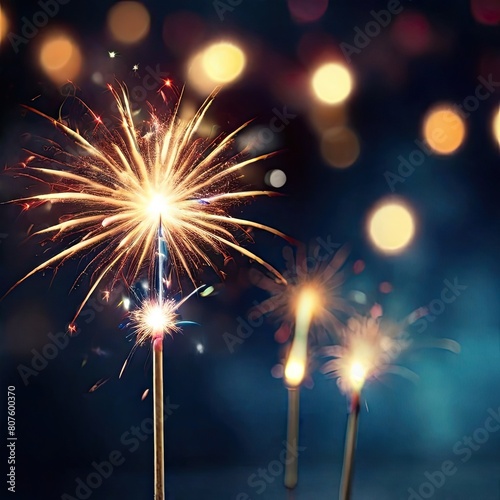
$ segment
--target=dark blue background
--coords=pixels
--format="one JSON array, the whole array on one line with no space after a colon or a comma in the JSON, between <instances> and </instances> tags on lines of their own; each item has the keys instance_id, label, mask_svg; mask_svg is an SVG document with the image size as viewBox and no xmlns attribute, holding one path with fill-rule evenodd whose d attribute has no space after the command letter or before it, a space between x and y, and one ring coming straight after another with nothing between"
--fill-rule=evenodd
<instances>
[{"instance_id":1,"label":"dark blue background","mask_svg":"<svg viewBox=\"0 0 500 500\"><path fill-rule=\"evenodd\" d=\"M453 460L459 471L432 495L434 499L500 499L500 432L494 433L464 464L454 450L456 443L483 425L490 409L500 408L499 263L499 179L498 148L490 137L491 116L500 99L496 93L468 118L469 133L464 147L452 157L430 157L397 191L415 206L420 225L415 243L403 256L388 258L375 253L366 240L364 222L368 210L381 197L390 194L383 172L397 169L397 156L410 154L426 108L438 101L460 102L474 90L480 72L479 61L486 54L498 55L500 43L498 28L476 24L466 1L421 2L414 5L449 42L448 51L406 60L394 57L384 44L384 34L372 42L388 65L400 65L405 78L394 85L384 68L371 64L367 57L352 58L358 85L349 105L350 122L361 140L361 155L353 167L341 172L325 165L318 152L318 144L305 112L271 91L274 73L257 72L221 93L214 105L223 129L230 130L251 117L266 126L275 107L289 106L298 115L279 137L277 147L286 151L261 167L262 172L279 167L287 173L286 199L259 200L237 211L306 241L321 237L353 246L347 269L359 258L366 262L366 270L359 276L350 275L344 290L361 289L398 319L439 297L445 280L457 280L468 288L433 321L422 335L453 338L463 346L460 356L435 350L413 352L403 362L421 376L418 384L390 376L367 387L360 425L355 497L361 499L405 499L426 480L424 473L440 469L445 460ZM117 376L133 343L118 327L124 313L113 304L99 306L79 321L81 332L25 386L19 373L49 341L47 335L65 331L86 286L68 294L81 261L66 263L51 284L51 272L29 279L0 302L1 390L15 384L17 397L17 494L10 496L2 484L0 498L58 500L64 492L75 496L76 479L92 472L92 462L106 460L114 449L120 451L126 460L89 498L94 499L152 499L152 437L148 437L133 453L122 435L152 416L151 395L141 402L141 393L151 385L151 361L147 347L137 351L120 381ZM280 475L260 494L246 482L253 473L279 458L285 436L286 392L281 381L272 377L269 370L279 361L279 346L272 337L277 325L268 320L231 353L223 339L223 333L237 334L237 317L244 317L254 301L266 298L263 292L249 285L246 260L238 257L224 269L230 275L219 295L190 301L182 310L184 317L201 323L166 343L165 392L177 407L166 424L167 480L170 499L236 499L241 491L253 498L286 498ZM153 16L150 36L134 49L123 49L115 70L116 78L134 86L133 64L160 66L177 82L182 82L184 60L165 48L161 35L163 18L183 9L198 13L206 21L206 40L233 34L256 40L271 55L284 59L291 68L302 69L295 50L301 35L307 31L327 32L338 42L352 40L354 27L368 21L370 8L385 8L385 2L331 2L328 11L319 22L301 27L292 21L285 2L245 0L221 23L211 1L148 1L144 1ZM315 388L302 390L300 479L297 500L337 498L347 407L334 382L314 373ZM3 166L16 165L36 136L53 137L54 131L45 123L20 109L22 104L31 104L56 117L63 97L33 63L33 41L16 54L4 40L0 53L0 160ZM45 214L21 213L19 206L1 205L1 282L3 292L39 262L46 248L24 237L30 224L44 224ZM71 26L81 41L85 57L116 48L104 35L106 14L113 1L71 1L51 23ZM252 249L279 268L284 268L282 241L257 232ZM90 106L107 113L109 96L82 77L81 94ZM3 2L17 28L38 9L35 2ZM0 181L1 201L23 196L27 184L6 174ZM381 281L391 281L394 291L386 296L376 293ZM110 379L95 392L88 391L99 379ZM196 351L197 342L206 346L203 355Z\"/></svg>"}]
</instances>

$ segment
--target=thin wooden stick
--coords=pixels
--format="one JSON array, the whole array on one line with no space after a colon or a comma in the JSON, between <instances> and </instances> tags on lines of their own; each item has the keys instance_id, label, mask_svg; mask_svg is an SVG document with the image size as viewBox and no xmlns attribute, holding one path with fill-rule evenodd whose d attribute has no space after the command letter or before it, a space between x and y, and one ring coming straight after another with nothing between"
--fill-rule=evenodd
<instances>
[{"instance_id":1,"label":"thin wooden stick","mask_svg":"<svg viewBox=\"0 0 500 500\"><path fill-rule=\"evenodd\" d=\"M286 465L284 481L285 487L291 489L295 488L298 482L298 452L299 425L300 387L287 387L288 393L288 419L287 442Z\"/></svg>"},{"instance_id":2,"label":"thin wooden stick","mask_svg":"<svg viewBox=\"0 0 500 500\"><path fill-rule=\"evenodd\" d=\"M347 428L342 475L340 490L340 500L350 500L352 493L352 483L354 471L354 465L358 426L360 407L360 394L356 392L352 395L350 412L348 419Z\"/></svg>"},{"instance_id":3,"label":"thin wooden stick","mask_svg":"<svg viewBox=\"0 0 500 500\"><path fill-rule=\"evenodd\" d=\"M163 354L162 339L155 340L153 349L154 351L153 366L154 378L153 387L154 421L154 464L155 469L154 478L154 500L165 500L164 463L164 426L163 369Z\"/></svg>"}]
</instances>

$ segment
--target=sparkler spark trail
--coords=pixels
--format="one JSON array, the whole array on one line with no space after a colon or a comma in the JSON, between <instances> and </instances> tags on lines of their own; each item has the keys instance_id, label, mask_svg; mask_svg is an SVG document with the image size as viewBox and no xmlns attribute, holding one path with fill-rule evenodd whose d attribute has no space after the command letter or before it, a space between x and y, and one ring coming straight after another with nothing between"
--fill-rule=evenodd
<instances>
[{"instance_id":1,"label":"sparkler spark trail","mask_svg":"<svg viewBox=\"0 0 500 500\"><path fill-rule=\"evenodd\" d=\"M340 288L344 280L343 274L340 270L344 264L348 253L348 248L344 246L338 250L330 261L323 262L318 258L313 247L312 256L308 258L305 246L298 246L295 260L291 254L293 250L289 249L287 257L288 269L283 273L287 281L286 283L280 282L256 270L252 271L251 279L254 284L270 293L271 297L252 309L251 314L258 316L265 314L270 314L282 322L280 329L291 335L291 326L295 323L298 304L301 295L308 290L314 291L314 313L311 319L312 337L317 339L324 333L340 332L344 326L337 317L336 313L349 313L353 311L340 295ZM307 264L313 262L312 266Z\"/></svg>"},{"instance_id":2,"label":"sparkler spark trail","mask_svg":"<svg viewBox=\"0 0 500 500\"><path fill-rule=\"evenodd\" d=\"M350 318L342 334L340 345L326 347L322 350L326 356L336 358L325 363L322 367L322 372L332 377L337 377L337 383L342 392L352 395L359 394L367 381L384 373L390 372L411 378L415 378L415 373L401 366L392 364L398 357L412 346L412 340L405 331L405 327L411 322L412 314L402 324L394 323L371 317L357 316ZM428 345L442 348L457 353L461 350L458 343L449 339L438 339Z\"/></svg>"},{"instance_id":3,"label":"sparkler spark trail","mask_svg":"<svg viewBox=\"0 0 500 500\"><path fill-rule=\"evenodd\" d=\"M68 162L32 153L20 174L49 185L52 191L15 201L34 207L47 202L71 204L71 211L56 224L34 234L51 234L54 241L72 235L72 239L67 247L33 269L12 288L39 271L56 266L77 255L91 254L92 258L82 273L92 270L91 287L76 314L76 318L86 302L102 281L113 272L111 288L119 276L125 276L129 283L135 281L144 265L149 264L152 277L155 258L155 239L160 225L168 248L171 267L177 273L184 271L195 284L194 271L203 264L219 270L209 256L212 252L226 255L226 249L235 250L261 264L283 282L284 278L268 263L241 245L232 232L258 228L291 241L280 231L256 222L230 217L226 211L231 205L254 196L273 196L279 193L264 191L235 191L235 185L243 168L272 155L247 158L247 149L237 153L232 152L235 136L246 124L226 136L213 139L196 138L196 133L217 92L213 92L189 121L183 123L177 118L178 102L169 118L163 121L152 113L144 131L134 125L131 107L125 89L121 86L119 92L109 86L119 110L119 129L111 132L102 125L104 141L89 142L78 131L38 111L32 110L50 121L83 151L81 156L68 155Z\"/></svg>"}]
</instances>

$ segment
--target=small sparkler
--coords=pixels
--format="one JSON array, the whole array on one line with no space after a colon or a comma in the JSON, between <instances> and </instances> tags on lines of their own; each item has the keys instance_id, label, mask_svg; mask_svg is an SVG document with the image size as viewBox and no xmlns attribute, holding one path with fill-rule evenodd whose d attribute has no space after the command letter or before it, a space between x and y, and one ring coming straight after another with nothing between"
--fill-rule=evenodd
<instances>
[{"instance_id":1,"label":"small sparkler","mask_svg":"<svg viewBox=\"0 0 500 500\"><path fill-rule=\"evenodd\" d=\"M334 358L323 365L322 371L332 377L337 378L337 383L341 391L350 397L350 408L348 420L340 492L340 500L350 500L352 492L352 484L360 407L361 392L368 380L379 377L382 373L394 373L413 378L415 374L401 366L395 365L394 361L413 344L406 331L406 327L418 317L413 313L400 324L373 317L355 316L349 319L345 328L341 334L341 345L326 347L323 351L326 356ZM441 339L431 344L436 347L440 347L457 353L460 349L458 342L447 339Z\"/></svg>"},{"instance_id":2,"label":"small sparkler","mask_svg":"<svg viewBox=\"0 0 500 500\"><path fill-rule=\"evenodd\" d=\"M294 334L284 372L284 378L288 394L288 413L287 428L288 452L284 482L287 488L292 489L296 487L298 480L298 455L292 452L293 448L298 446L299 427L300 388L305 377L309 359L308 355L311 333L317 338L340 329L342 325L334 313L351 311L339 294L343 276L340 270L347 257L347 247L342 247L329 262L319 258L318 248L312 248L312 258L307 258L305 246L299 246L295 259L291 250L285 252L289 268L284 274L287 280L287 284L282 284L258 271L253 272L252 281L258 286L271 293L271 297L250 311L256 316L268 313L280 319L282 323L277 333L284 332L288 335L294 325Z\"/></svg>"}]
</instances>

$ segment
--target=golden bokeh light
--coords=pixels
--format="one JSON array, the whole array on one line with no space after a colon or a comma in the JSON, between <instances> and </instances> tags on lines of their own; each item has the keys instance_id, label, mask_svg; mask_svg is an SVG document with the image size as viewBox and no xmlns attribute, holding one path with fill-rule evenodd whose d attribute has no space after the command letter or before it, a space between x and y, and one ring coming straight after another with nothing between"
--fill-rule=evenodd
<instances>
[{"instance_id":1,"label":"golden bokeh light","mask_svg":"<svg viewBox=\"0 0 500 500\"><path fill-rule=\"evenodd\" d=\"M244 69L246 64L246 57L241 48L231 43L225 42L212 44L204 50L202 62L204 71L209 79L216 83L228 83L234 81L240 76Z\"/></svg>"},{"instance_id":2,"label":"golden bokeh light","mask_svg":"<svg viewBox=\"0 0 500 500\"><path fill-rule=\"evenodd\" d=\"M133 44L138 42L147 36L150 28L150 15L147 9L142 3L134 1L120 1L113 6L109 11L107 21L109 30L116 41L126 44Z\"/></svg>"},{"instance_id":3,"label":"golden bokeh light","mask_svg":"<svg viewBox=\"0 0 500 500\"><path fill-rule=\"evenodd\" d=\"M8 24L8 20L4 10L2 6L0 4L0 44L5 37L7 33L9 25Z\"/></svg>"},{"instance_id":4,"label":"golden bokeh light","mask_svg":"<svg viewBox=\"0 0 500 500\"><path fill-rule=\"evenodd\" d=\"M314 105L310 107L309 116L310 121L314 128L319 132L323 132L331 128L345 125L347 120L347 111L345 105L325 106L320 103L314 103Z\"/></svg>"},{"instance_id":5,"label":"golden bokeh light","mask_svg":"<svg viewBox=\"0 0 500 500\"><path fill-rule=\"evenodd\" d=\"M493 119L492 126L493 134L498 144L500 145L500 107L499 107L494 114Z\"/></svg>"},{"instance_id":6,"label":"golden bokeh light","mask_svg":"<svg viewBox=\"0 0 500 500\"><path fill-rule=\"evenodd\" d=\"M466 132L466 128L465 123L461 116L450 106L444 105L440 105L430 110L427 114L424 120L423 132L426 142L436 153L444 155L450 154L456 151L462 144L464 140Z\"/></svg>"},{"instance_id":7,"label":"golden bokeh light","mask_svg":"<svg viewBox=\"0 0 500 500\"><path fill-rule=\"evenodd\" d=\"M392 199L378 204L373 210L368 218L368 233L375 247L387 254L396 254L401 252L409 245L413 238L415 233L415 219L411 211L405 203Z\"/></svg>"},{"instance_id":8,"label":"golden bokeh light","mask_svg":"<svg viewBox=\"0 0 500 500\"><path fill-rule=\"evenodd\" d=\"M360 151L360 144L357 136L350 128L341 126L327 130L322 136L321 143L321 152L324 159L329 165L338 168L346 168L352 165L358 158Z\"/></svg>"},{"instance_id":9,"label":"golden bokeh light","mask_svg":"<svg viewBox=\"0 0 500 500\"><path fill-rule=\"evenodd\" d=\"M292 359L287 362L285 369L285 379L288 385L294 387L299 386L302 382L304 378L305 372L305 364L302 362L295 359Z\"/></svg>"},{"instance_id":10,"label":"golden bokeh light","mask_svg":"<svg viewBox=\"0 0 500 500\"><path fill-rule=\"evenodd\" d=\"M42 44L39 57L39 61L42 68L45 72L55 83L60 84L65 83L66 81L75 79L80 72L82 65L82 57L78 45L65 34L59 33L47 38Z\"/></svg>"},{"instance_id":11,"label":"golden bokeh light","mask_svg":"<svg viewBox=\"0 0 500 500\"><path fill-rule=\"evenodd\" d=\"M314 73L312 77L312 88L316 97L321 101L327 104L337 104L346 100L349 96L353 87L353 80L350 72L345 66L339 63L326 63L319 67Z\"/></svg>"}]
</instances>

